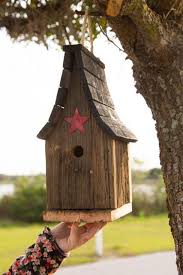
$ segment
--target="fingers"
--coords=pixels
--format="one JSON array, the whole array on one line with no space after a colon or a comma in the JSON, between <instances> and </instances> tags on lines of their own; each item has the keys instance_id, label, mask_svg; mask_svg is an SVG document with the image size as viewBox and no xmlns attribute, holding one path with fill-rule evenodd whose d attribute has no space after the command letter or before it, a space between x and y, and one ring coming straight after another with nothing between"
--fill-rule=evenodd
<instances>
[{"instance_id":1,"label":"fingers","mask_svg":"<svg viewBox=\"0 0 183 275\"><path fill-rule=\"evenodd\" d=\"M80 227L82 233L88 232L91 231L96 231L96 232L103 228L106 224L106 222L98 222L94 223L89 223L84 225Z\"/></svg>"},{"instance_id":2,"label":"fingers","mask_svg":"<svg viewBox=\"0 0 183 275\"><path fill-rule=\"evenodd\" d=\"M96 222L94 223L86 223L84 226L88 228L95 226L97 226L102 227L108 223L106 222Z\"/></svg>"},{"instance_id":3,"label":"fingers","mask_svg":"<svg viewBox=\"0 0 183 275\"><path fill-rule=\"evenodd\" d=\"M98 231L102 229L102 227L106 224L102 222L103 223L93 223L87 224L82 227L82 237L81 235L82 241L83 243L91 239Z\"/></svg>"},{"instance_id":4,"label":"fingers","mask_svg":"<svg viewBox=\"0 0 183 275\"><path fill-rule=\"evenodd\" d=\"M88 232L91 228L93 228L97 230L97 231L103 228L106 224L106 222L100 222L96 223L90 223L85 225L85 226Z\"/></svg>"},{"instance_id":5,"label":"fingers","mask_svg":"<svg viewBox=\"0 0 183 275\"><path fill-rule=\"evenodd\" d=\"M101 229L108 223L106 222L100 222L101 226Z\"/></svg>"},{"instance_id":6,"label":"fingers","mask_svg":"<svg viewBox=\"0 0 183 275\"><path fill-rule=\"evenodd\" d=\"M75 222L76 223L71 223L67 222L69 223L62 223L62 225L64 225L69 229L73 228L71 227L75 228L79 228L84 230L82 231L87 231L87 230L95 225L97 226L101 226L101 228L107 224L107 222L99 222L91 223L87 223L83 225L80 224Z\"/></svg>"},{"instance_id":7,"label":"fingers","mask_svg":"<svg viewBox=\"0 0 183 275\"><path fill-rule=\"evenodd\" d=\"M97 226L97 223L90 223L86 224L80 227L80 233L85 233L90 231L91 229L92 228Z\"/></svg>"},{"instance_id":8,"label":"fingers","mask_svg":"<svg viewBox=\"0 0 183 275\"><path fill-rule=\"evenodd\" d=\"M71 228L73 224L74 223L65 223L65 224L69 230L70 228L71 230Z\"/></svg>"}]
</instances>

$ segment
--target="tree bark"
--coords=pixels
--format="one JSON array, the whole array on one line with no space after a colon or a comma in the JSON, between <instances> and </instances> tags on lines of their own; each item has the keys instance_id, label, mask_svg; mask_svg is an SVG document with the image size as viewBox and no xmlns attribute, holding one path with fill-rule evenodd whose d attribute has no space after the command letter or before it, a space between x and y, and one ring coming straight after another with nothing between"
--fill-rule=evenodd
<instances>
[{"instance_id":1,"label":"tree bark","mask_svg":"<svg viewBox=\"0 0 183 275\"><path fill-rule=\"evenodd\" d=\"M115 11L116 17L107 17L109 23L118 37L128 57L133 63L133 71L136 84L137 92L142 94L151 110L156 123L157 132L160 148L160 156L161 162L167 194L167 202L169 214L170 226L175 242L175 248L177 256L177 263L179 275L183 275L183 0L110 0L111 5L116 2L115 10L118 6L120 10ZM46 1L46 5L39 1L29 1L26 9L21 5L26 1L8 1L2 0L0 7L0 28L5 27L12 38L21 39L22 35L24 40L30 40L37 37L37 41L46 43L48 37L59 41L62 45L71 33L77 39L80 26L80 21L77 19L74 26L71 19L74 11L70 7L71 3L76 4L81 0ZM108 5L108 0L93 0L98 4L100 13L105 15ZM69 29L69 34L68 36L66 25ZM91 4L92 0L87 2Z\"/></svg>"},{"instance_id":2,"label":"tree bark","mask_svg":"<svg viewBox=\"0 0 183 275\"><path fill-rule=\"evenodd\" d=\"M159 1L128 0L124 0L120 16L109 18L109 23L119 39L126 53L133 63L133 73L136 83L137 92L141 94L145 99L152 112L154 120L156 121L156 128L159 141L160 151L160 157L167 195L167 202L169 217L169 222L175 243L175 249L177 257L177 266L179 275L183 275L183 44L182 9L182 1L169 0ZM100 9L104 12L106 6L106 1L98 1ZM164 6L163 2L169 4ZM174 9L179 6L178 10ZM171 9L173 5L174 10Z\"/></svg>"},{"instance_id":3,"label":"tree bark","mask_svg":"<svg viewBox=\"0 0 183 275\"><path fill-rule=\"evenodd\" d=\"M167 194L167 200L170 225L175 243L175 247L177 258L177 264L179 275L183 275L183 98L182 94L183 76L183 59L182 55L178 55L173 61L170 55L170 64L168 61L165 66L158 61L149 62L147 57L147 64L141 65L134 64L133 69L136 82L137 91L139 91L144 97L148 105L152 109L153 118L155 119L160 148L160 157Z\"/></svg>"}]
</instances>

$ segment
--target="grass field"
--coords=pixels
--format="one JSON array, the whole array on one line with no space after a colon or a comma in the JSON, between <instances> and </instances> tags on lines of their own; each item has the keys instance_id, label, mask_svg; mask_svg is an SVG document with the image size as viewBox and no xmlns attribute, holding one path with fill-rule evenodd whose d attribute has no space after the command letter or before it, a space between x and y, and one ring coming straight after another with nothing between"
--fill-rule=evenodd
<instances>
[{"instance_id":1,"label":"grass field","mask_svg":"<svg viewBox=\"0 0 183 275\"><path fill-rule=\"evenodd\" d=\"M137 217L129 216L107 225L104 230L104 256L124 256L135 255L159 251L165 251L174 249L173 241L170 232L168 225L168 218L164 215L159 216L147 217ZM6 271L15 258L24 252L24 249L34 242L38 233L42 231L44 224L20 224L22 223L13 224L10 222L0 222L0 274ZM95 261L97 259L95 255L95 248L94 239L82 247L72 252L71 257L64 262L64 265L78 264Z\"/></svg>"}]
</instances>

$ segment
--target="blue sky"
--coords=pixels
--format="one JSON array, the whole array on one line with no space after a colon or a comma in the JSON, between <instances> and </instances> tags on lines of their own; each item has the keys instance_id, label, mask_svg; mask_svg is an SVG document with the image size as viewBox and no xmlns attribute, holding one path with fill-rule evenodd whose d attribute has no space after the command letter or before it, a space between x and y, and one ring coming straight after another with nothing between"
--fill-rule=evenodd
<instances>
[{"instance_id":1,"label":"blue sky","mask_svg":"<svg viewBox=\"0 0 183 275\"><path fill-rule=\"evenodd\" d=\"M45 172L44 141L37 139L36 136L39 131L47 121L54 103L62 71L63 52L52 45L48 51L44 46L33 43L18 43L12 42L5 32L1 30L0 35L0 73L1 77L0 86L0 118L1 132L0 155L0 173L13 174L33 174ZM136 158L143 161L141 168L147 169L155 167L159 167L159 148L153 119L150 111L141 95L136 94L130 61L125 59L125 54L121 52L112 44L107 41L104 37L100 37L94 44L94 53L106 64L106 73L109 89L119 115L122 121L135 133L138 138L138 142L131 145L131 157Z\"/></svg>"}]
</instances>

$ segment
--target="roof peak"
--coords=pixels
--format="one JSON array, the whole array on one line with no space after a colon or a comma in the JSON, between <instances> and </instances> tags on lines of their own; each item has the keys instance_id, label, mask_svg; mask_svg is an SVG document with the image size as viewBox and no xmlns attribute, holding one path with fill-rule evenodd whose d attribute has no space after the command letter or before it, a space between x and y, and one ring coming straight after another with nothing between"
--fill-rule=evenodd
<instances>
[{"instance_id":1,"label":"roof peak","mask_svg":"<svg viewBox=\"0 0 183 275\"><path fill-rule=\"evenodd\" d=\"M105 64L91 52L85 47L81 44L75 44L71 45L65 45L63 46L63 50L66 52L72 52L70 53L79 52L77 51L81 52L81 51L83 52L97 63L100 67L104 69L105 68Z\"/></svg>"},{"instance_id":2,"label":"roof peak","mask_svg":"<svg viewBox=\"0 0 183 275\"><path fill-rule=\"evenodd\" d=\"M133 133L129 130L125 126L120 120L115 110L108 88L104 70L104 64L83 46L80 44L76 45L72 45L64 46L65 55L63 65L64 69L62 75L56 101L51 114L49 118L49 122L44 126L38 135L39 138L46 139L50 136L58 122L64 109L65 99L67 96L69 90L71 79L72 74L79 70L80 72L81 86L87 99L93 115L102 129L114 138L121 140L125 142L134 142L137 140Z\"/></svg>"}]
</instances>

